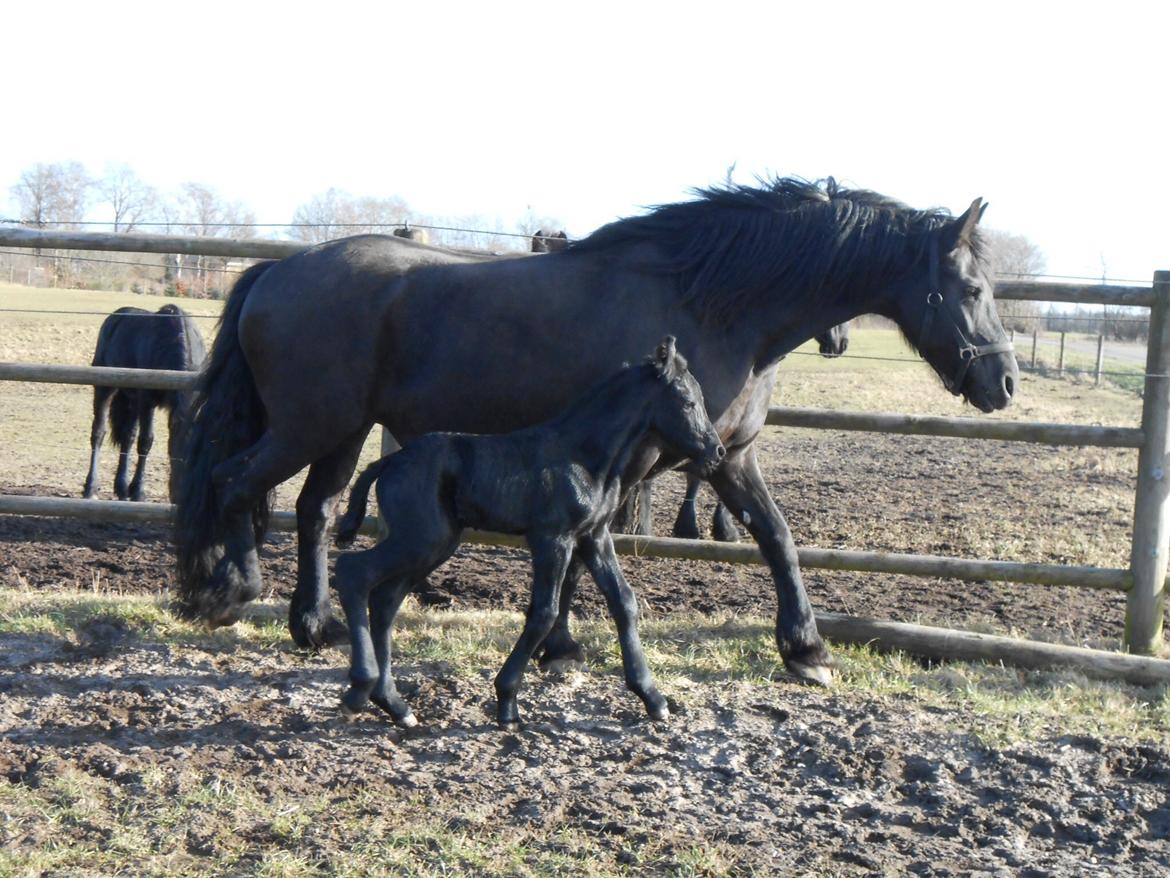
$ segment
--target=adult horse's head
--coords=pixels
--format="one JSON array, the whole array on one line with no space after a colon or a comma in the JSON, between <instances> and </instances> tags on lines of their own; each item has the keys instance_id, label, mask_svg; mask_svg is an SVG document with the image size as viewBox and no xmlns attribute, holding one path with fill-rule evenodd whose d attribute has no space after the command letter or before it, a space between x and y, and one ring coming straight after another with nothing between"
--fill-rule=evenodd
<instances>
[{"instance_id":1,"label":"adult horse's head","mask_svg":"<svg viewBox=\"0 0 1170 878\"><path fill-rule=\"evenodd\" d=\"M650 412L650 426L673 452L695 461L706 476L712 473L725 456L725 449L708 415L700 385L688 368L686 359L677 352L675 337L667 336L660 342L650 360L654 370L656 392L651 393Z\"/></svg>"},{"instance_id":2,"label":"adult horse's head","mask_svg":"<svg viewBox=\"0 0 1170 878\"><path fill-rule=\"evenodd\" d=\"M843 355L848 348L850 325L848 321L835 325L815 337L820 354L827 358L834 358Z\"/></svg>"},{"instance_id":3,"label":"adult horse's head","mask_svg":"<svg viewBox=\"0 0 1170 878\"><path fill-rule=\"evenodd\" d=\"M1012 346L997 314L984 243L980 239L976 227L986 206L977 198L960 218L948 220L926 231L913 270L890 288L892 315L909 341L930 364L951 394L959 395L985 413L1008 406L1018 382L1018 368Z\"/></svg>"}]
</instances>

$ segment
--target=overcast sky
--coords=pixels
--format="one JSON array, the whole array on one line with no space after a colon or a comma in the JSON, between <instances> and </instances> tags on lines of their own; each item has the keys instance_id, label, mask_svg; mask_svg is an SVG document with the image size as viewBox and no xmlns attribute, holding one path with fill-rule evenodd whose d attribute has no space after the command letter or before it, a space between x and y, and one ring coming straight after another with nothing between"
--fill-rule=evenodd
<instances>
[{"instance_id":1,"label":"overcast sky","mask_svg":"<svg viewBox=\"0 0 1170 878\"><path fill-rule=\"evenodd\" d=\"M498 216L510 226L527 212L561 218L572 236L721 179L734 162L740 183L763 174L837 178L922 207L943 205L958 213L977 195L990 201L986 224L1026 235L1043 249L1052 274L1149 279L1154 268L1170 268L1170 6L1164 2L801 3L487 2L143 3L8 4L3 14L3 107L0 126L0 207L22 171L34 163L77 160L99 175L107 162L127 163L147 182L167 191L194 180L250 207L261 222L288 222L297 206L333 186L360 195L401 195L419 213Z\"/></svg>"}]
</instances>

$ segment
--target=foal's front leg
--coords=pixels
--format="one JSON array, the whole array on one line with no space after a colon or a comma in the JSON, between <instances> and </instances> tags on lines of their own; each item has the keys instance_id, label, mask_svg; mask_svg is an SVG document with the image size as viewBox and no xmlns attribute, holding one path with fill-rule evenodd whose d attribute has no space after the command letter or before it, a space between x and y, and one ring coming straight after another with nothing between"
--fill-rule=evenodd
<instances>
[{"instance_id":1,"label":"foal's front leg","mask_svg":"<svg viewBox=\"0 0 1170 878\"><path fill-rule=\"evenodd\" d=\"M599 532L581 541L580 548L583 559L604 595L617 627L627 687L642 700L650 717L655 720L666 720L669 716L669 709L666 701L654 684L640 641L637 629L637 609L636 596L621 572L608 529L604 528Z\"/></svg>"},{"instance_id":2,"label":"foal's front leg","mask_svg":"<svg viewBox=\"0 0 1170 878\"><path fill-rule=\"evenodd\" d=\"M523 631L495 681L498 703L498 722L501 727L510 730L519 729L519 715L516 703L516 696L526 667L536 649L549 633L557 619L559 592L572 556L572 542L565 537L539 538L529 535L529 543L532 555L533 575L532 596Z\"/></svg>"}]
</instances>

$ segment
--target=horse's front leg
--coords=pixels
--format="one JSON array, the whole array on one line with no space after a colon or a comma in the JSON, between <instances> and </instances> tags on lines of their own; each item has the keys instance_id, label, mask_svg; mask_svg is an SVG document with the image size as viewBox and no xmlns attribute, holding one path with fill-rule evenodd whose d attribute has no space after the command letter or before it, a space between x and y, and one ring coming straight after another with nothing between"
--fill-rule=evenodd
<instances>
[{"instance_id":1,"label":"horse's front leg","mask_svg":"<svg viewBox=\"0 0 1170 878\"><path fill-rule=\"evenodd\" d=\"M620 570L608 529L603 528L601 532L581 541L580 550L584 561L604 595L618 632L626 684L643 702L650 717L655 720L664 720L670 716L666 700L656 688L643 651L637 628L637 607L636 596Z\"/></svg>"},{"instance_id":2,"label":"horse's front leg","mask_svg":"<svg viewBox=\"0 0 1170 878\"><path fill-rule=\"evenodd\" d=\"M672 535L677 538L692 539L697 539L701 538L697 517L696 503L701 483L699 477L688 473L686 477L686 489L684 499L673 526Z\"/></svg>"},{"instance_id":3,"label":"horse's front leg","mask_svg":"<svg viewBox=\"0 0 1170 878\"><path fill-rule=\"evenodd\" d=\"M777 644L789 672L807 682L829 685L832 679L832 660L818 633L814 614L802 583L796 547L784 517L769 495L755 455L754 446L750 445L728 456L709 480L723 502L740 519L756 541L770 568L776 588L778 605L776 629Z\"/></svg>"},{"instance_id":4,"label":"horse's front leg","mask_svg":"<svg viewBox=\"0 0 1170 878\"><path fill-rule=\"evenodd\" d=\"M532 555L533 575L532 595L522 634L495 680L498 704L498 722L503 729L514 730L519 727L519 715L516 699L524 671L534 652L551 630L556 620L559 594L572 554L572 543L564 537L546 539L529 537Z\"/></svg>"},{"instance_id":5,"label":"horse's front leg","mask_svg":"<svg viewBox=\"0 0 1170 878\"><path fill-rule=\"evenodd\" d=\"M303 648L318 649L344 642L347 636L345 626L332 615L329 601L326 530L338 496L352 476L368 431L367 427L325 457L313 462L296 504L298 547L297 583L289 606L289 628L294 641Z\"/></svg>"}]
</instances>

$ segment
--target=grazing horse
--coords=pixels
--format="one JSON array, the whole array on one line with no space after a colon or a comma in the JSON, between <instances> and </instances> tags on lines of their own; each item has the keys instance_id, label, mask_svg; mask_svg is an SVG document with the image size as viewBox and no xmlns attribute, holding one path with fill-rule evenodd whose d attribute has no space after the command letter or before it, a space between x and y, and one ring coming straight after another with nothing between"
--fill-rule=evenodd
<instances>
[{"instance_id":1,"label":"grazing horse","mask_svg":"<svg viewBox=\"0 0 1170 878\"><path fill-rule=\"evenodd\" d=\"M758 542L777 592L776 640L789 672L807 681L831 682L831 658L817 630L788 525L768 493L754 452L779 359L810 337L864 313L892 318L950 391L986 413L1009 405L1019 377L1016 360L995 309L986 248L977 229L984 207L978 198L957 218L944 210L916 210L878 193L783 177L754 187L728 186L699 191L696 198L609 224L557 254L473 261L457 256L448 264L398 258L404 248L435 249L385 236L355 236L255 267L241 276L228 299L202 384L176 520L179 595L185 613L229 625L262 589L256 542L264 530L268 491L309 465L298 502L298 579L290 606L290 631L300 645L321 645L345 634L330 612L324 538L334 499L348 482L370 426L379 422L404 443L430 431L505 432L540 422L668 333L676 337L704 391L707 409L729 453L710 481L720 498ZM557 624L546 641L542 662L581 654L567 627L568 584ZM678 462L648 451L631 467L631 480Z\"/></svg>"},{"instance_id":2,"label":"grazing horse","mask_svg":"<svg viewBox=\"0 0 1170 878\"><path fill-rule=\"evenodd\" d=\"M347 513L339 524L337 540L342 546L351 542L364 518L369 490L376 479L378 508L391 527L389 536L370 550L342 555L337 561L335 582L349 625L351 641L350 687L343 700L343 709L354 714L372 700L402 726L414 726L414 717L396 689L391 672L392 623L406 593L453 554L466 527L524 535L531 551L533 570L532 593L523 632L496 680L499 725L514 729L520 721L515 699L525 667L557 619L560 589L574 552L580 554L603 592L618 629L627 685L644 703L652 719L667 717L667 704L654 685L638 639L635 596L618 567L608 526L621 501L623 477L644 446L665 447L673 456L692 458L706 471L713 470L726 453L705 411L701 389L675 348L675 339L666 337L646 364L625 367L548 422L504 434L428 433L367 468L354 485Z\"/></svg>"},{"instance_id":3,"label":"grazing horse","mask_svg":"<svg viewBox=\"0 0 1170 878\"><path fill-rule=\"evenodd\" d=\"M115 478L115 493L119 500L144 500L143 482L147 457L154 441L154 410L161 407L168 411L168 452L171 462L170 495L173 501L177 492L176 464L188 420L193 394L189 392L118 388L95 385L94 392L90 468L82 490L85 498L96 497L100 448L105 438L108 420L113 439L119 449L119 460ZM167 304L154 313L135 307L120 308L105 319L100 329L92 366L189 371L198 371L205 357L204 341L192 318L178 306ZM137 463L132 480L127 481L130 453L136 437L137 441Z\"/></svg>"},{"instance_id":4,"label":"grazing horse","mask_svg":"<svg viewBox=\"0 0 1170 878\"><path fill-rule=\"evenodd\" d=\"M619 532L650 536L653 532L652 519L653 481L645 480L631 491L615 519L613 530ZM672 536L679 538L697 539L701 536L697 520L696 501L702 480L694 474L687 474L685 495L672 530ZM845 322L817 335L815 339L822 357L833 358L843 355L848 347L849 323ZM721 502L716 505L713 516L712 529L714 540L724 542L738 542L739 534L733 518Z\"/></svg>"},{"instance_id":5,"label":"grazing horse","mask_svg":"<svg viewBox=\"0 0 1170 878\"><path fill-rule=\"evenodd\" d=\"M531 238L531 253L544 253L559 252L567 248L569 244L566 232L562 230L554 233L547 233L541 228Z\"/></svg>"}]
</instances>

